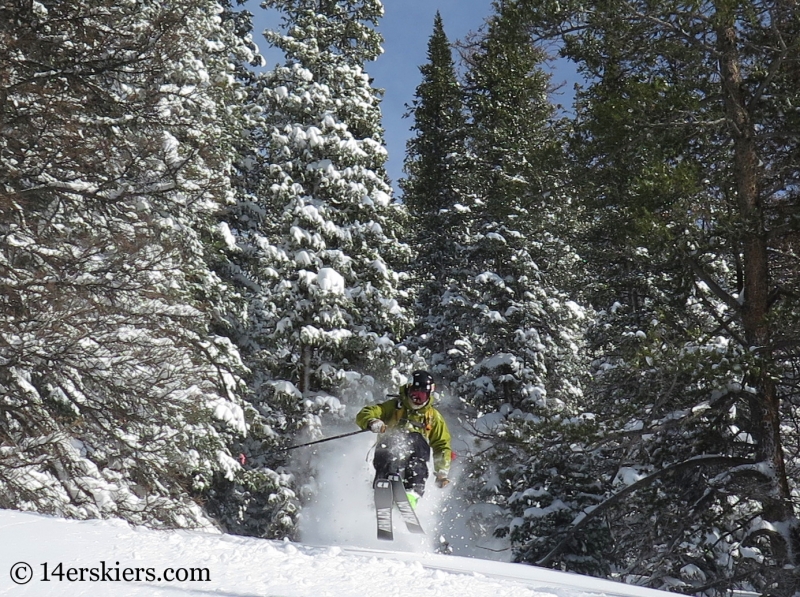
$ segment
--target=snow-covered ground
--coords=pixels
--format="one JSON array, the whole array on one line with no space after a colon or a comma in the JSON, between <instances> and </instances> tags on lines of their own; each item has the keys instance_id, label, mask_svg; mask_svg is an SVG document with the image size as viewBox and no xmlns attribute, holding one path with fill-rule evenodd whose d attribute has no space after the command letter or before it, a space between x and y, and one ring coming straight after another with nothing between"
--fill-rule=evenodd
<instances>
[{"instance_id":1,"label":"snow-covered ground","mask_svg":"<svg viewBox=\"0 0 800 597\"><path fill-rule=\"evenodd\" d=\"M259 597L574 597L593 596L660 597L667 593L522 565L455 556L351 547L314 547L305 545L189 531L157 531L131 527L120 521L73 521L5 510L0 513L0 594L17 597L44 596L114 596Z\"/></svg>"},{"instance_id":2,"label":"snow-covered ground","mask_svg":"<svg viewBox=\"0 0 800 597\"><path fill-rule=\"evenodd\" d=\"M73 521L0 509L0 596L28 597L55 596L102 596L271 597L590 597L594 596L661 597L668 593L508 562L511 553L505 541L492 538L480 524L492 512L466 504L459 496L461 470L466 458L454 461L451 486L440 490L431 482L417 510L427 535L408 534L395 510L395 541L378 541L371 485L374 472L371 463L375 435L366 433L292 451L295 469L318 471L300 488L306 498L317 497L302 509L299 528L301 544L209 533L184 531L158 531L132 527L121 521ZM464 456L470 448L468 436L452 415L448 416L455 450ZM326 436L352 431L352 412L340 429L326 428ZM453 555L436 554L445 541Z\"/></svg>"}]
</instances>

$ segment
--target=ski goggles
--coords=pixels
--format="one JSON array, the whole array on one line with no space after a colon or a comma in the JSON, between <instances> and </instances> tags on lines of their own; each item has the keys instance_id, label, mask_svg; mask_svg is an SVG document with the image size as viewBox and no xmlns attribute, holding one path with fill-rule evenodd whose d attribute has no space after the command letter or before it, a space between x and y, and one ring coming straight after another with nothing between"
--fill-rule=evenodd
<instances>
[{"instance_id":1,"label":"ski goggles","mask_svg":"<svg viewBox=\"0 0 800 597\"><path fill-rule=\"evenodd\" d=\"M416 405L422 405L426 403L429 399L429 393L424 390L411 390L409 393L409 397L411 402Z\"/></svg>"}]
</instances>

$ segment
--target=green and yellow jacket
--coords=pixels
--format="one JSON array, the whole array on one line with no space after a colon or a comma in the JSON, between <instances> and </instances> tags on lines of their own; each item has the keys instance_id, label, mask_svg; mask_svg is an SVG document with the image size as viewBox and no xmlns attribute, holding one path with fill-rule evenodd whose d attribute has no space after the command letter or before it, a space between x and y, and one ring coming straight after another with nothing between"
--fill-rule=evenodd
<instances>
[{"instance_id":1,"label":"green and yellow jacket","mask_svg":"<svg viewBox=\"0 0 800 597\"><path fill-rule=\"evenodd\" d=\"M387 429L405 429L418 432L424 436L431 447L434 459L434 472L448 474L451 460L451 436L443 416L432 405L436 394L434 393L426 406L417 410L410 408L406 385L400 387L400 397L382 403L366 406L356 415L356 424L362 429L367 429L370 420L380 419L387 425Z\"/></svg>"}]
</instances>

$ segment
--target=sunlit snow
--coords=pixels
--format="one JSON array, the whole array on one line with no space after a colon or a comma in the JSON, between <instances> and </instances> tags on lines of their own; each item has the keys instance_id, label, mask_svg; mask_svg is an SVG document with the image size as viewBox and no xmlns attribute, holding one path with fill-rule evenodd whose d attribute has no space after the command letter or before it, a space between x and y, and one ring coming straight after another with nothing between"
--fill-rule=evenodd
<instances>
[{"instance_id":1,"label":"sunlit snow","mask_svg":"<svg viewBox=\"0 0 800 597\"><path fill-rule=\"evenodd\" d=\"M316 278L318 286L323 290L335 294L344 294L345 284L344 278L332 268L321 268L318 273Z\"/></svg>"},{"instance_id":2,"label":"sunlit snow","mask_svg":"<svg viewBox=\"0 0 800 597\"><path fill-rule=\"evenodd\" d=\"M0 513L0 567L2 571L0 594L18 597L72 596L203 597L211 594L232 597L468 597L666 597L668 593L523 565L413 551L393 551L395 544L387 543L382 548L364 547L316 546L193 531L158 531L132 527L121 521L73 521L2 509ZM352 509L341 514L353 525L371 526L371 512Z\"/></svg>"}]
</instances>

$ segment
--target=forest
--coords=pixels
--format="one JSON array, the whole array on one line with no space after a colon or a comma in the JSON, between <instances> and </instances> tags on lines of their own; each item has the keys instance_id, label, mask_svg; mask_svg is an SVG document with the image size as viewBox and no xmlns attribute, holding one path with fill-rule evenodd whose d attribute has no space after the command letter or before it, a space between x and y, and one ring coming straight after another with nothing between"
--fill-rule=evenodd
<instances>
[{"instance_id":1,"label":"forest","mask_svg":"<svg viewBox=\"0 0 800 597\"><path fill-rule=\"evenodd\" d=\"M299 489L303 471L281 449L325 436L325 426L346 421L345 411L379 401L420 368L427 369L482 448L466 455L469 474L457 486L467 503L492 505L487 533L509 540L515 561L695 595L722 597L744 590L766 597L792 597L800 588L800 14L796 1L696 0L496 0L482 28L466 40L450 40L440 15L434 21L408 121L411 129L397 194L387 176L380 89L373 88L368 67L381 54L381 0L263 0L262 7L280 13L283 26L264 35L285 59L266 69L249 12L232 0L6 0L0 11L0 507L79 519L114 518L154 528L212 528L247 536L293 540L307 496ZM583 80L567 111L553 103L548 61L555 55L574 63Z\"/></svg>"}]
</instances>

